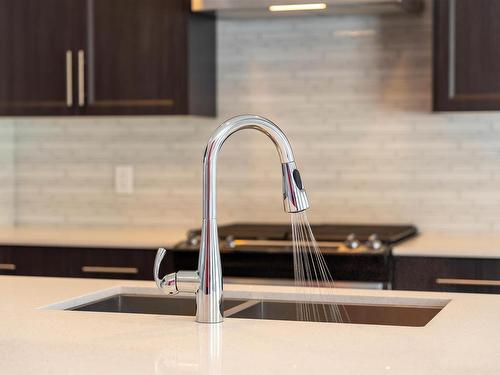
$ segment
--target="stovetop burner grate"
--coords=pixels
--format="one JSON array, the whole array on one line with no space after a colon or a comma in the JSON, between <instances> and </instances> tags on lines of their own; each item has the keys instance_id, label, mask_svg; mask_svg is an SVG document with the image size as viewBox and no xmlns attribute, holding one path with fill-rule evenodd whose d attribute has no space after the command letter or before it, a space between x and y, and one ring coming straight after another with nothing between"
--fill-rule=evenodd
<instances>
[{"instance_id":1,"label":"stovetop burner grate","mask_svg":"<svg viewBox=\"0 0 500 375\"><path fill-rule=\"evenodd\" d=\"M417 233L417 228L412 225L380 225L346 224L333 225L331 224L313 224L311 227L317 241L338 241L343 242L349 234L354 233L360 241L367 241L369 236L373 234L377 234L378 238L386 244L394 244L405 239L415 236ZM223 240L229 237L236 239L257 240L291 240L291 226L288 224L267 224L239 223L237 224L224 225L219 227L219 238Z\"/></svg>"}]
</instances>

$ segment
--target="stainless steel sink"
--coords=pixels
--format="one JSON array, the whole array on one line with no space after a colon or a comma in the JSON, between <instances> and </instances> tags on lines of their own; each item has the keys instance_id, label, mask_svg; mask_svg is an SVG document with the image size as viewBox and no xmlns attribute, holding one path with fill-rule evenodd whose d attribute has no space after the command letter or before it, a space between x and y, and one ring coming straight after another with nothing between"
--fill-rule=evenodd
<instances>
[{"instance_id":1,"label":"stainless steel sink","mask_svg":"<svg viewBox=\"0 0 500 375\"><path fill-rule=\"evenodd\" d=\"M306 320L320 322L335 323L372 324L382 325L413 326L417 327L424 326L430 321L441 311L443 307L354 304L344 304L300 303L292 301L255 300L225 298L224 303L225 316L235 318L299 321ZM98 300L66 309L68 310L104 312L150 314L194 316L196 309L195 300L191 297L126 294L118 294ZM340 314L340 319L336 319L329 313L331 306L335 306ZM307 309L309 318L304 320L304 313Z\"/></svg>"},{"instance_id":2,"label":"stainless steel sink","mask_svg":"<svg viewBox=\"0 0 500 375\"><path fill-rule=\"evenodd\" d=\"M381 325L410 326L419 327L424 326L436 316L442 309L442 307L412 306L382 305L356 304L346 304L338 305L315 303L302 303L283 301L272 301L263 300L259 301L248 301L255 302L248 307L231 315L232 318L262 319L277 320L288 320L295 321L304 320L304 311L308 311L309 320L332 323L372 324ZM332 306L336 306L337 310L340 314L340 319L335 319L329 310Z\"/></svg>"},{"instance_id":3,"label":"stainless steel sink","mask_svg":"<svg viewBox=\"0 0 500 375\"><path fill-rule=\"evenodd\" d=\"M329 323L336 322L356 324L367 324L420 327L427 325L449 303L451 299L404 296L381 296L324 295L321 300L316 294L307 295L308 303L297 299L297 293L275 293L271 295L266 292L239 292L229 291L224 299L224 317L236 318L274 320L302 321L305 308L309 313L309 318L313 317L312 310L316 312L315 319L305 320ZM174 315L194 316L196 309L194 296L186 295L177 295L171 296L158 293L156 289L139 287L117 286L90 294L54 303L40 308L51 310L66 310L123 313ZM329 310L333 305L340 314L341 319L334 319Z\"/></svg>"},{"instance_id":4,"label":"stainless steel sink","mask_svg":"<svg viewBox=\"0 0 500 375\"><path fill-rule=\"evenodd\" d=\"M124 313L152 314L171 315L179 315L194 316L196 311L196 306L194 297L167 296L161 296L129 294L118 294L88 303L66 309L68 310ZM239 299L225 299L224 304L225 310L230 309L247 301Z\"/></svg>"}]
</instances>

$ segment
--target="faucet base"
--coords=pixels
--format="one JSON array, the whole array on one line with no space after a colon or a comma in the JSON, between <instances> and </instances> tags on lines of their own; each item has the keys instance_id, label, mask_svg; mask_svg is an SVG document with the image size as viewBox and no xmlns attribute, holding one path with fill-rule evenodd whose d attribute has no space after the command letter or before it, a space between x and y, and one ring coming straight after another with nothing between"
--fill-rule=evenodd
<instances>
[{"instance_id":1,"label":"faucet base","mask_svg":"<svg viewBox=\"0 0 500 375\"><path fill-rule=\"evenodd\" d=\"M202 228L200 250L200 254L198 266L198 272L200 283L196 296L197 308L196 321L202 323L219 323L223 321L223 287L222 272L217 225L216 218L203 219Z\"/></svg>"}]
</instances>

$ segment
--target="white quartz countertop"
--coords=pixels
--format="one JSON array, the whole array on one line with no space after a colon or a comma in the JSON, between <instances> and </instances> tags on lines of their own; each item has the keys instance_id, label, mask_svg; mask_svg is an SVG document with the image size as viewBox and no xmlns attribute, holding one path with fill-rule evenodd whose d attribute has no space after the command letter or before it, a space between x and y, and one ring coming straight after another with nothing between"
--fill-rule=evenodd
<instances>
[{"instance_id":1,"label":"white quartz countertop","mask_svg":"<svg viewBox=\"0 0 500 375\"><path fill-rule=\"evenodd\" d=\"M171 247L176 243L186 238L186 234L189 228L181 227L168 227L162 228L154 227L150 228L136 227L63 227L37 226L19 226L17 227L0 227L0 245L20 245L43 246L92 247L110 248L114 247L121 248L139 248L156 250L160 247Z\"/></svg>"},{"instance_id":2,"label":"white quartz countertop","mask_svg":"<svg viewBox=\"0 0 500 375\"><path fill-rule=\"evenodd\" d=\"M393 248L393 254L397 256L416 256L439 257L455 257L478 258L500 258L500 236L496 235L469 234L465 235L458 234L436 233L424 233L412 239L404 242L398 245Z\"/></svg>"},{"instance_id":3,"label":"white quartz countertop","mask_svg":"<svg viewBox=\"0 0 500 375\"><path fill-rule=\"evenodd\" d=\"M1 276L0 281L0 352L2 374L158 374L288 374L440 374L500 374L500 348L498 344L500 335L500 297L495 295L460 294L336 289L332 291L332 298L364 298L368 301L383 298L398 297L403 299L418 298L426 303L436 300L449 301L445 308L424 327L408 327L236 319L227 318L224 323L212 325L195 323L193 317L47 310L39 307L80 296L82 301L91 293L119 287L147 288L151 293L158 293L151 282ZM225 295L256 297L261 292L276 296L294 293L294 289L282 287L226 285Z\"/></svg>"}]
</instances>

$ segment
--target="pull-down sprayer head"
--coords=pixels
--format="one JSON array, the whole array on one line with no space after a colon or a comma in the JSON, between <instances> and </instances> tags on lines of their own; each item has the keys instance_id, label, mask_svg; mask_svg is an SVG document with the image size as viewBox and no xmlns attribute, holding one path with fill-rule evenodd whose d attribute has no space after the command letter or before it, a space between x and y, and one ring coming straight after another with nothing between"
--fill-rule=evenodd
<instances>
[{"instance_id":1,"label":"pull-down sprayer head","mask_svg":"<svg viewBox=\"0 0 500 375\"><path fill-rule=\"evenodd\" d=\"M285 211L289 213L294 213L303 211L309 208L309 205L306 192L303 187L301 177L299 171L296 167L295 162L290 162L282 164L283 192L283 202Z\"/></svg>"}]
</instances>

